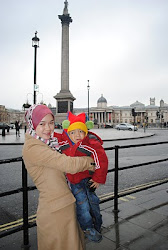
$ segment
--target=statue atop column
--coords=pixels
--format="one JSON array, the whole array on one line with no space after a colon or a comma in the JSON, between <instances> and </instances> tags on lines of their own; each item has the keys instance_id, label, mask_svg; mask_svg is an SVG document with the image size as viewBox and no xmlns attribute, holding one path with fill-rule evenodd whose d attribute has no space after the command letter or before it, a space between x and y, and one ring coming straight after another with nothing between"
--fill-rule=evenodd
<instances>
[{"instance_id":1,"label":"statue atop column","mask_svg":"<svg viewBox=\"0 0 168 250\"><path fill-rule=\"evenodd\" d=\"M62 25L68 25L68 27L71 21L72 23L72 18L70 16L68 12L68 4L67 0L63 3L65 4L63 11L63 14L62 15L58 15L58 16L61 21Z\"/></svg>"},{"instance_id":2,"label":"statue atop column","mask_svg":"<svg viewBox=\"0 0 168 250\"><path fill-rule=\"evenodd\" d=\"M68 13L68 4L67 0L63 3L65 4L63 12L64 15L67 15Z\"/></svg>"}]
</instances>

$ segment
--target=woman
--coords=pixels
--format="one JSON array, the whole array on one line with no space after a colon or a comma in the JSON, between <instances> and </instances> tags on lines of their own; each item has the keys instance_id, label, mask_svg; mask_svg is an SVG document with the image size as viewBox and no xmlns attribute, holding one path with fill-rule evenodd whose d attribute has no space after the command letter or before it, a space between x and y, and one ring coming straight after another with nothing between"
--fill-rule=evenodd
<instances>
[{"instance_id":1,"label":"woman","mask_svg":"<svg viewBox=\"0 0 168 250\"><path fill-rule=\"evenodd\" d=\"M68 187L64 172L74 174L74 173L86 170L86 169L93 170L93 160L89 157L69 157L58 152L59 148L57 138L53 138L52 135L54 131L54 117L50 109L44 105L35 105L30 107L26 114L26 119L28 126L28 131L25 136L25 143L23 149L23 157L26 167L36 186L39 191L39 201L37 213L37 225L38 247L39 250L80 250L84 249L84 240L82 232L78 225L75 210L75 199Z\"/></svg>"}]
</instances>

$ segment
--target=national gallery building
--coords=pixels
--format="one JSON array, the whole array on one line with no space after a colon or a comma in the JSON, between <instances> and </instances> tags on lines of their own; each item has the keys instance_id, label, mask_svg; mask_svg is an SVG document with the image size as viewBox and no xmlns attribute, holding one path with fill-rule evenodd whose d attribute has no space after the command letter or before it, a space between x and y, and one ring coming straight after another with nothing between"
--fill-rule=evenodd
<instances>
[{"instance_id":1,"label":"national gallery building","mask_svg":"<svg viewBox=\"0 0 168 250\"><path fill-rule=\"evenodd\" d=\"M137 101L129 106L107 106L107 100L102 95L97 101L97 107L89 107L89 119L91 120L100 127L104 127L105 125L109 125L114 126L119 123L129 123L134 124L141 126L145 124L151 127L168 127L168 104L164 103L164 101L160 99L160 106L155 106L155 98L150 98L150 104L146 106L142 102ZM18 110L6 109L4 105L0 105L0 122L13 123L17 120L24 124L25 122L24 118L25 110L20 111ZM88 108L74 108L73 113L77 115L82 112L88 113ZM56 107L53 107L49 104L48 106L51 110L55 116L57 122Z\"/></svg>"},{"instance_id":2,"label":"national gallery building","mask_svg":"<svg viewBox=\"0 0 168 250\"><path fill-rule=\"evenodd\" d=\"M155 103L155 98L150 98L150 104L146 106L142 103L138 101L137 101L129 106L107 106L107 100L101 94L101 96L97 101L97 107L90 107L89 110L89 119L93 121L100 126L103 126L107 124L114 125L118 124L119 123L129 123L133 124L134 122L141 127L144 123L150 126L167 126L168 124L168 104L164 103L163 99L160 102L160 106L156 106ZM79 108L74 108L74 114L78 114L82 112L88 113L88 109L87 108L77 109Z\"/></svg>"}]
</instances>

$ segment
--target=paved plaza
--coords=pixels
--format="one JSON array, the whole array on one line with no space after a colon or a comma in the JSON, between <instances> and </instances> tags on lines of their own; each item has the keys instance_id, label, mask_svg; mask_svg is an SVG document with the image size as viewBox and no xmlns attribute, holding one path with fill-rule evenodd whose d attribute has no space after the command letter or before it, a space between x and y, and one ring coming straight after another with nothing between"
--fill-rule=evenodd
<instances>
[{"instance_id":1,"label":"paved plaza","mask_svg":"<svg viewBox=\"0 0 168 250\"><path fill-rule=\"evenodd\" d=\"M103 218L103 230L102 228L103 239L100 243L86 242L86 250L143 250L164 250L168 249L168 194L167 192L168 188L168 184L163 184L163 185L144 191L135 194L131 196L126 196L125 199L121 199L119 203L119 212L117 216L113 212L113 201L108 202L100 205ZM20 250L23 242L23 232L18 232L0 239L0 250ZM37 250L36 231L36 227L29 229L30 250Z\"/></svg>"},{"instance_id":2,"label":"paved plaza","mask_svg":"<svg viewBox=\"0 0 168 250\"><path fill-rule=\"evenodd\" d=\"M92 129L91 131L97 134L104 140L117 140L135 138L141 138L153 135L154 134L147 130L146 129L145 133L143 129L139 129L138 131L119 131L115 129L110 129L110 128L108 129ZM20 132L20 137L18 136L16 136L16 132L15 129L10 129L10 131L5 133L5 136L2 136L2 130L0 130L0 143L23 143L24 141L25 132L24 129L21 129ZM61 133L63 131L60 129L55 130L59 133Z\"/></svg>"}]
</instances>

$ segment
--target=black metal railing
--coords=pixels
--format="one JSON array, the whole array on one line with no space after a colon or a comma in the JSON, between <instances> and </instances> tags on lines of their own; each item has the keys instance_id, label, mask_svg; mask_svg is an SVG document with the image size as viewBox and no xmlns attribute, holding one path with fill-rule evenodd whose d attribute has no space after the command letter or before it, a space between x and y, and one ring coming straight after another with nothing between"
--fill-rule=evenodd
<instances>
[{"instance_id":1,"label":"black metal railing","mask_svg":"<svg viewBox=\"0 0 168 250\"><path fill-rule=\"evenodd\" d=\"M145 185L141 185L137 188L133 189L134 188L130 188L123 190L119 192L118 188L119 178L119 171L122 171L143 166L154 164L166 161L168 161L168 158L166 158L154 161L150 161L123 167L119 167L119 150L138 147L154 146L155 145L168 144L168 140L163 142L149 143L144 144L140 144L120 146L117 145L113 147L109 147L105 148L105 151L110 151L115 150L115 160L114 165L116 166L112 169L108 170L108 173L114 172L114 193L100 200L100 204L114 199L114 212L118 214L118 199L121 197L147 189L168 182L168 178L161 181L156 181L151 184ZM22 187L20 188L1 193L0 192L0 197L8 196L14 194L21 192L23 193L23 220L22 225L17 226L17 228L8 230L6 231L2 231L0 234L0 238L1 238L19 231L23 230L23 243L22 247L29 248L29 228L36 226L36 223L29 220L28 211L28 191L30 191L36 189L36 187L34 186L28 186L27 183L28 178L27 173L22 157L18 157L16 158L7 159L3 160L0 160L0 165L3 164L15 162L22 162ZM2 144L5 145L12 145L14 143L9 143L7 144ZM23 143L19 143L20 146L24 144ZM15 145L19 145L18 144L14 144Z\"/></svg>"}]
</instances>

